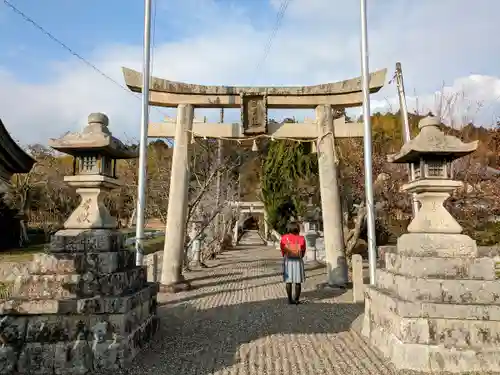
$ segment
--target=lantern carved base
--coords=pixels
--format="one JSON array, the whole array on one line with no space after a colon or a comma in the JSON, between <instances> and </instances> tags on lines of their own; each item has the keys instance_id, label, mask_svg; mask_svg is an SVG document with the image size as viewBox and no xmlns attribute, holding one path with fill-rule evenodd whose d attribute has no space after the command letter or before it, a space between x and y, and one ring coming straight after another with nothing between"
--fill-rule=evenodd
<instances>
[{"instance_id":1,"label":"lantern carved base","mask_svg":"<svg viewBox=\"0 0 500 375\"><path fill-rule=\"evenodd\" d=\"M117 370L126 367L156 331L158 326L156 297L159 284L147 282L145 267L135 265L135 253L123 248L124 236L116 230L61 230L53 236L51 245L47 252L35 255L29 276L21 276L16 280L11 294L6 300L0 300L0 337L3 344L0 348L0 373L5 375L18 374L89 374L107 370Z\"/></svg>"},{"instance_id":2,"label":"lantern carved base","mask_svg":"<svg viewBox=\"0 0 500 375\"><path fill-rule=\"evenodd\" d=\"M423 180L417 180L403 186L403 190L416 194L416 199L420 202L421 206L416 213L414 218L407 228L410 233L445 233L458 234L462 232L462 228L452 215L448 212L444 206L444 202L449 198L451 193L458 187L462 186L462 182L450 180L437 180L425 179Z\"/></svg>"},{"instance_id":3,"label":"lantern carved base","mask_svg":"<svg viewBox=\"0 0 500 375\"><path fill-rule=\"evenodd\" d=\"M111 216L105 205L104 200L107 194L113 189L120 185L116 179L110 177L99 175L78 175L76 176L66 176L65 180L70 186L78 188L75 190L81 197L81 201L79 205L66 221L63 227L74 229L98 229L102 228L113 229L117 227L117 222L115 218Z\"/></svg>"},{"instance_id":4,"label":"lantern carved base","mask_svg":"<svg viewBox=\"0 0 500 375\"><path fill-rule=\"evenodd\" d=\"M400 236L397 246L385 252L385 267L377 270L375 286L367 286L363 334L373 346L378 348L399 369L429 372L500 372L500 281L496 277L495 265L500 259L500 248L477 248L475 242L469 236L453 234L423 234L411 233Z\"/></svg>"}]
</instances>

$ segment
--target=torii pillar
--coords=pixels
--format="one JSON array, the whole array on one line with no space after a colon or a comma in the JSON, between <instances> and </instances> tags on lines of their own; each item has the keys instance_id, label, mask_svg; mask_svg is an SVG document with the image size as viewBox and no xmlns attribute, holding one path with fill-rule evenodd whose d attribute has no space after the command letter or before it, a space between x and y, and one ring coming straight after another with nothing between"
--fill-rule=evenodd
<instances>
[{"instance_id":1,"label":"torii pillar","mask_svg":"<svg viewBox=\"0 0 500 375\"><path fill-rule=\"evenodd\" d=\"M344 287L348 281L347 264L345 257L345 247L343 231L342 208L342 204L340 194L334 136L335 131L334 127L333 108L329 105L321 105L316 108L316 123L318 131L318 142L317 147L322 215L323 219L325 251L327 267L327 285L333 287Z\"/></svg>"},{"instance_id":2,"label":"torii pillar","mask_svg":"<svg viewBox=\"0 0 500 375\"><path fill-rule=\"evenodd\" d=\"M182 270L184 255L184 250L188 201L189 153L189 143L194 115L194 109L192 105L180 104L177 109L177 119L175 129L175 145L173 150L167 220L165 235L165 240L162 265L161 280L162 289L173 292L189 288L189 284L187 283L182 275Z\"/></svg>"}]
</instances>

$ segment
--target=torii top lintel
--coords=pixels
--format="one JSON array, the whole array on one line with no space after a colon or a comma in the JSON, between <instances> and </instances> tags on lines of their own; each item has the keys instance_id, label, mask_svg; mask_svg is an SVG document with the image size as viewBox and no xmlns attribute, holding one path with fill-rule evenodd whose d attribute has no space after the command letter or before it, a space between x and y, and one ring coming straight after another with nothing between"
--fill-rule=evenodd
<instances>
[{"instance_id":1,"label":"torii top lintel","mask_svg":"<svg viewBox=\"0 0 500 375\"><path fill-rule=\"evenodd\" d=\"M311 86L303 86L281 87L277 86L261 87L214 86L191 84L166 80L161 78L151 77L150 88L150 103L157 106L170 107L175 107L181 104L191 104L196 107L207 108L241 108L244 104L245 98L260 97L265 97L265 107L270 108L313 108L323 104L338 107L356 107L363 104L361 77L336 82ZM142 73L126 68L122 68L126 85L132 92L142 92ZM369 84L371 93L378 92L385 83L387 69L383 69L370 74Z\"/></svg>"}]
</instances>

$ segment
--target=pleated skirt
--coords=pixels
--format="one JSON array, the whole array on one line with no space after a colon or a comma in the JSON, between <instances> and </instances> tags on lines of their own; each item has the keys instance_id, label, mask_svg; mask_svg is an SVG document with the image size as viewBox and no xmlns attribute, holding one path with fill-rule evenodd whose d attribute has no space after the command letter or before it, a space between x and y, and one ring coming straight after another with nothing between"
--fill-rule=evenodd
<instances>
[{"instance_id":1,"label":"pleated skirt","mask_svg":"<svg viewBox=\"0 0 500 375\"><path fill-rule=\"evenodd\" d=\"M284 257L283 262L283 279L285 283L304 283L306 278L305 274L305 270L304 263L303 259L299 258L292 258Z\"/></svg>"}]
</instances>

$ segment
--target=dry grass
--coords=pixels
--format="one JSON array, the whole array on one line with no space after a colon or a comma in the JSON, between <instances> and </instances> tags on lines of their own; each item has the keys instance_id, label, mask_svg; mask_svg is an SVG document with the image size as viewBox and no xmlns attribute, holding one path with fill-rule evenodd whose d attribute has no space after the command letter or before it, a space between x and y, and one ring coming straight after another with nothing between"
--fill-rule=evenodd
<instances>
[{"instance_id":1,"label":"dry grass","mask_svg":"<svg viewBox=\"0 0 500 375\"><path fill-rule=\"evenodd\" d=\"M0 282L0 301L8 299L11 295L13 284L13 282Z\"/></svg>"},{"instance_id":2,"label":"dry grass","mask_svg":"<svg viewBox=\"0 0 500 375\"><path fill-rule=\"evenodd\" d=\"M157 252L163 250L164 246L165 237L164 236L160 236L147 240L144 241L144 254L146 255ZM136 245L132 245L128 247L130 248L128 249L134 249Z\"/></svg>"},{"instance_id":3,"label":"dry grass","mask_svg":"<svg viewBox=\"0 0 500 375\"><path fill-rule=\"evenodd\" d=\"M44 251L46 244L38 244L36 245L32 245L25 248L16 249L8 250L0 252L0 262L27 262L32 260L34 254L39 253Z\"/></svg>"}]
</instances>

